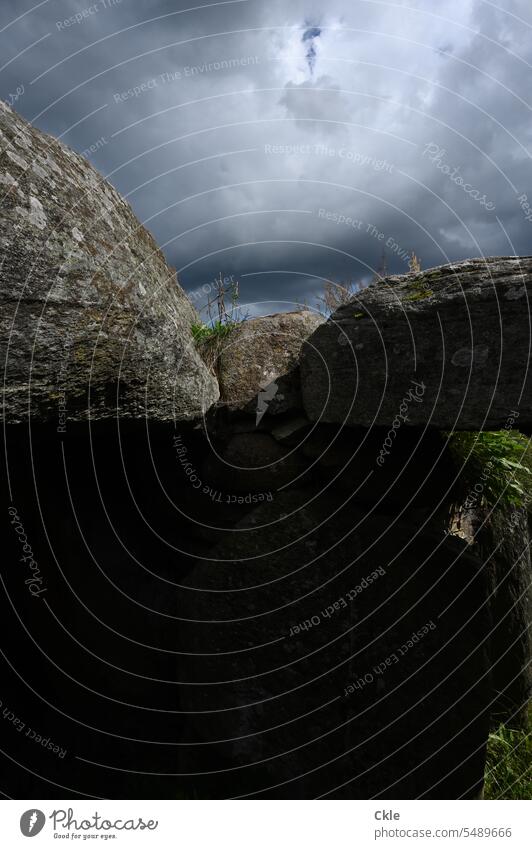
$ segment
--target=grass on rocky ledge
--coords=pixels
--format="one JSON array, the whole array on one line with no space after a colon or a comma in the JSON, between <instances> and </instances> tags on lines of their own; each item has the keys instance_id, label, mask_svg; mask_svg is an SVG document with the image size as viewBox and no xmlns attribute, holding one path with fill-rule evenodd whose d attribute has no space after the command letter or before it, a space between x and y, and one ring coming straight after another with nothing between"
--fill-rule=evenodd
<instances>
[{"instance_id":1,"label":"grass on rocky ledge","mask_svg":"<svg viewBox=\"0 0 532 849\"><path fill-rule=\"evenodd\" d=\"M224 321L218 320L208 325L202 323L194 324L191 329L193 338L197 349L204 362L213 374L218 377L219 359L223 351L225 343L232 332L242 322L230 320Z\"/></svg>"},{"instance_id":2,"label":"grass on rocky ledge","mask_svg":"<svg viewBox=\"0 0 532 849\"><path fill-rule=\"evenodd\" d=\"M197 345L217 340L221 340L228 336L238 323L236 322L228 322L216 321L211 325L200 323L192 325L191 329L193 338Z\"/></svg>"},{"instance_id":3,"label":"grass on rocky ledge","mask_svg":"<svg viewBox=\"0 0 532 849\"><path fill-rule=\"evenodd\" d=\"M527 730L515 730L502 725L489 736L485 777L485 786L484 795L487 800L530 800L532 796L532 709L531 707L529 725Z\"/></svg>"},{"instance_id":4,"label":"grass on rocky ledge","mask_svg":"<svg viewBox=\"0 0 532 849\"><path fill-rule=\"evenodd\" d=\"M461 487L464 494L466 507L477 506L483 503L493 506L527 507L531 510L532 498L532 444L529 438L517 431L504 430L502 431L468 432L455 432L449 435L449 446L452 458L460 471Z\"/></svg>"}]
</instances>

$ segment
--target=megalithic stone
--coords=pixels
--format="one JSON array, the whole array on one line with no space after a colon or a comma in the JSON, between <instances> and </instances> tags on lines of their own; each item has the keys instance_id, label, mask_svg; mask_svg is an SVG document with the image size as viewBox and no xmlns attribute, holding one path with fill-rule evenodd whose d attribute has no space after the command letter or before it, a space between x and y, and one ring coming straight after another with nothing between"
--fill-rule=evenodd
<instances>
[{"instance_id":1,"label":"megalithic stone","mask_svg":"<svg viewBox=\"0 0 532 849\"><path fill-rule=\"evenodd\" d=\"M366 426L379 425L390 426L397 421L449 430L495 430L513 426L529 428L532 423L532 372L529 361L532 344L532 257L496 257L470 260L417 273L388 277L367 287L320 326L304 346L301 359L302 392L306 413L312 421Z\"/></svg>"},{"instance_id":2,"label":"megalithic stone","mask_svg":"<svg viewBox=\"0 0 532 849\"><path fill-rule=\"evenodd\" d=\"M124 199L88 162L55 139L33 127L0 100L0 334L1 338L0 359L4 373L4 415L8 422L57 420L63 429L67 420L146 416L155 421L193 419L218 398L218 384L195 350L190 326L199 318L149 232L137 219Z\"/></svg>"}]
</instances>

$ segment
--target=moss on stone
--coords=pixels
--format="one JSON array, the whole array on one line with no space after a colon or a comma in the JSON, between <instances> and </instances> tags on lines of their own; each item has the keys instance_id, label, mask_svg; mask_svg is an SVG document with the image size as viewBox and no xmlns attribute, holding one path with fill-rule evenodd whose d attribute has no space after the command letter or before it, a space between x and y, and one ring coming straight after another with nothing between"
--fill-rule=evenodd
<instances>
[{"instance_id":1,"label":"moss on stone","mask_svg":"<svg viewBox=\"0 0 532 849\"><path fill-rule=\"evenodd\" d=\"M404 300L409 302L421 300L430 297L434 294L432 290L428 289L424 289L415 292L407 296L406 296Z\"/></svg>"}]
</instances>

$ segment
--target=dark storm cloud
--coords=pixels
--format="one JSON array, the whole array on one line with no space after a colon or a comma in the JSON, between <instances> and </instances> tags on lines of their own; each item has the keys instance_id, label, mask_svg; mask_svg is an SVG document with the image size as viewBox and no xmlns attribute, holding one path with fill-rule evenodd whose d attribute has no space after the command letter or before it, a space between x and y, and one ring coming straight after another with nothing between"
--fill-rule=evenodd
<instances>
[{"instance_id":1,"label":"dark storm cloud","mask_svg":"<svg viewBox=\"0 0 532 849\"><path fill-rule=\"evenodd\" d=\"M244 299L272 303L314 302L323 279L370 278L386 249L390 270L405 271L409 252L414 250L425 266L480 254L530 253L531 224L525 203L532 202L530 79L532 72L531 12L525 0L511 0L503 11L481 1L445 0L436 7L427 0L406 4L331 2L235 2L200 6L156 0L142 4L127 0L51 0L38 4L4 0L0 10L1 67L0 94L25 116L87 156L126 195L141 220L151 229L188 288L195 290L221 270L241 276Z\"/></svg>"}]
</instances>

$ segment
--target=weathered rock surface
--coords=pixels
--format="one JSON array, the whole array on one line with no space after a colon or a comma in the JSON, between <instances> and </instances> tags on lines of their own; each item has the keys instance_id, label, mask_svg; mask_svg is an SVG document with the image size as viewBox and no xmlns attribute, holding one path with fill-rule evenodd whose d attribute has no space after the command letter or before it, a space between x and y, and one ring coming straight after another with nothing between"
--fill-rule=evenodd
<instances>
[{"instance_id":1,"label":"weathered rock surface","mask_svg":"<svg viewBox=\"0 0 532 849\"><path fill-rule=\"evenodd\" d=\"M532 259L473 261L372 286L326 324L310 311L253 319L230 335L220 363L223 403L214 406L201 427L167 420L194 418L217 398L217 383L194 350L189 329L196 316L156 246L122 199L85 161L0 106L1 267L0 294L5 310L8 427L3 462L12 483L11 506L4 513L7 559L18 563L21 551L13 513L36 558L47 604L39 604L18 570L5 575L15 605L3 612L10 634L29 620L37 639L13 641L21 690L11 707L70 750L68 759L51 768L45 760L14 782L15 798L42 798L41 775L85 793L122 794L124 798L175 798L185 782L187 797L468 798L480 792L490 714L515 718L529 695L530 543L524 510L501 510L479 529L474 546L448 532L449 515L462 489L440 433L407 424L476 428L512 424L530 423L530 383L518 394L528 355L528 298ZM64 439L57 439L55 418L99 419L91 429L73 420ZM24 735L11 735L12 764L28 762ZM28 695L28 680L49 700L61 695L60 713ZM302 345L309 336L302 368L307 417L303 415L298 364ZM47 657L64 659L68 671L48 665ZM30 429L16 424L31 416L40 424ZM87 689L79 696L78 670Z\"/></svg>"},{"instance_id":2,"label":"weathered rock surface","mask_svg":"<svg viewBox=\"0 0 532 849\"><path fill-rule=\"evenodd\" d=\"M482 786L490 696L487 649L490 631L484 576L470 546L455 537L443 536L440 527L397 521L385 514L370 515L330 493L328 499L316 498L317 490L293 491L255 509L215 548L212 561L199 562L187 577L182 640L189 653L183 661L182 705L190 713L191 737L209 751L209 762L230 763L232 795L253 794L285 798L312 798L327 793L333 798L474 798ZM183 754L183 772L192 771L197 748ZM225 794L219 782L215 792Z\"/></svg>"},{"instance_id":3,"label":"weathered rock surface","mask_svg":"<svg viewBox=\"0 0 532 849\"><path fill-rule=\"evenodd\" d=\"M471 520L474 535L471 539L478 551L488 577L489 601L493 624L493 629L490 635L490 661L493 691L493 702L491 706L492 721L495 726L500 722L507 722L510 727L528 727L529 704L532 697L532 575L530 538L526 508L499 507L495 509L484 508L474 511Z\"/></svg>"},{"instance_id":4,"label":"weathered rock surface","mask_svg":"<svg viewBox=\"0 0 532 849\"><path fill-rule=\"evenodd\" d=\"M532 296L532 257L509 257L471 260L401 276L392 276L367 288L338 310L304 345L301 360L302 391L305 409L310 420L366 426L402 424L437 427L443 429L503 429L514 411L519 412L518 427L530 427L532 420L532 369L528 366L531 341L530 303Z\"/></svg>"},{"instance_id":5,"label":"weathered rock surface","mask_svg":"<svg viewBox=\"0 0 532 849\"><path fill-rule=\"evenodd\" d=\"M305 459L289 448L283 447L271 436L265 433L247 433L234 436L221 450L211 454L204 465L205 477L210 486L218 487L228 492L255 492L267 490L274 490L291 485L305 477L308 465Z\"/></svg>"},{"instance_id":6,"label":"weathered rock surface","mask_svg":"<svg viewBox=\"0 0 532 849\"><path fill-rule=\"evenodd\" d=\"M458 480L452 459L439 432L431 430L425 432L411 428L404 428L399 431L394 441L393 449L382 464L378 462L388 432L383 428L341 428L335 425L317 425L301 445L301 452L309 461L309 468L316 469L321 480L353 499L357 504L394 514L423 508L433 517L448 510L449 503L454 501Z\"/></svg>"},{"instance_id":7,"label":"weathered rock surface","mask_svg":"<svg viewBox=\"0 0 532 849\"><path fill-rule=\"evenodd\" d=\"M265 414L274 415L301 407L298 361L303 342L324 322L324 318L318 313L307 310L272 315L245 321L231 333L223 347L218 366L221 400L231 408L242 409L257 415L258 421Z\"/></svg>"},{"instance_id":8,"label":"weathered rock surface","mask_svg":"<svg viewBox=\"0 0 532 849\"><path fill-rule=\"evenodd\" d=\"M0 101L0 231L1 361L6 370L4 387L5 414L7 421L94 418L113 416L148 417L155 420L190 419L200 414L219 396L216 383L195 350L189 328L198 317L150 234L137 220L126 202L85 160L54 139L34 128Z\"/></svg>"}]
</instances>

